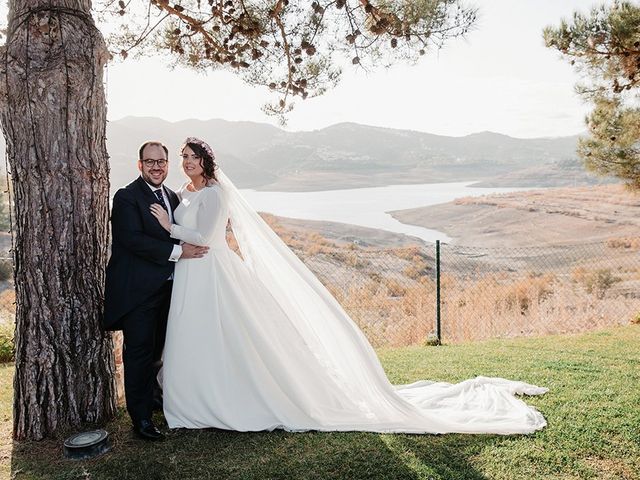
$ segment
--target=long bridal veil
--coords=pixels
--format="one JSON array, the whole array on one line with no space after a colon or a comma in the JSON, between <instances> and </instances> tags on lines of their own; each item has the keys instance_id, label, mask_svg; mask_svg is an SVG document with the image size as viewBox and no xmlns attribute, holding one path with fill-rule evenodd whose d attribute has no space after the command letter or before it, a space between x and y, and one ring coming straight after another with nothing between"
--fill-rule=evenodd
<instances>
[{"instance_id":1,"label":"long bridal veil","mask_svg":"<svg viewBox=\"0 0 640 480\"><path fill-rule=\"evenodd\" d=\"M547 423L539 412L513 395L518 394L535 395L545 393L547 389L520 382L495 378L479 377L456 384L424 381L402 386L394 386L390 384L373 349L362 332L331 294L305 265L284 243L247 202L224 173L218 169L217 175L224 197L229 207L231 226L245 264L252 276L259 280L277 303L289 328L282 331L295 331L330 380L329 384L340 390L340 395L347 397L358 407L358 414L348 413L351 418L342 418L334 411L325 415L321 405L312 415L318 424L314 428L320 430L360 430L386 432L431 433L461 432L466 433L529 433L544 427ZM278 344L286 344L287 339L278 338ZM312 382L319 379L299 379Z\"/></svg>"}]
</instances>

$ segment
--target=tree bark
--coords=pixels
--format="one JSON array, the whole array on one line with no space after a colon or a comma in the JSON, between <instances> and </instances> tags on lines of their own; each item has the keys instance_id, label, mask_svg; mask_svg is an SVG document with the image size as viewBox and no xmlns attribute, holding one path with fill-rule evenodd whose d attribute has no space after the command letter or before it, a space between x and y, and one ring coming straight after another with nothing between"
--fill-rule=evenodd
<instances>
[{"instance_id":1,"label":"tree bark","mask_svg":"<svg viewBox=\"0 0 640 480\"><path fill-rule=\"evenodd\" d=\"M0 118L6 140L14 193L14 247L16 298L16 370L14 382L14 439L40 439L90 423L101 423L113 416L116 407L112 342L110 336L101 330L104 276L108 244L109 190L109 168L105 142L106 110L103 86L103 67L109 57L105 44L91 17L89 0L10 0L7 42L1 53L3 61L0 74Z\"/></svg>"}]
</instances>

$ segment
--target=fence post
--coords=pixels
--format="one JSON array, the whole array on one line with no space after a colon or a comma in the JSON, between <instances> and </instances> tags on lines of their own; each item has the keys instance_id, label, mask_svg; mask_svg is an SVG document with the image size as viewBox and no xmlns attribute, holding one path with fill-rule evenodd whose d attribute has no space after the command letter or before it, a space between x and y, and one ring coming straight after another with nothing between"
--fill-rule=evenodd
<instances>
[{"instance_id":1,"label":"fence post","mask_svg":"<svg viewBox=\"0 0 640 480\"><path fill-rule=\"evenodd\" d=\"M436 337L438 344L442 344L441 331L441 301L440 278L440 241L436 239L436 254L435 258L436 268Z\"/></svg>"}]
</instances>

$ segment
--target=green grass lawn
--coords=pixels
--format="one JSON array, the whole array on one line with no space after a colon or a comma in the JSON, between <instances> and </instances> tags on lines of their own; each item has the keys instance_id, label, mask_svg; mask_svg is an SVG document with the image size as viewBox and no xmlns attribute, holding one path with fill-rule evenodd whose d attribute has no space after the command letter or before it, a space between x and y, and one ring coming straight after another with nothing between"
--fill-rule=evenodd
<instances>
[{"instance_id":1,"label":"green grass lawn","mask_svg":"<svg viewBox=\"0 0 640 480\"><path fill-rule=\"evenodd\" d=\"M0 477L21 479L228 479L614 479L640 479L640 326L633 325L588 334L527 339L499 340L466 345L385 350L378 353L390 378L394 383L406 383L424 378L454 382L478 375L507 377L549 387L548 395L526 399L544 414L549 424L546 429L529 436L464 435L400 435L357 433L239 433L215 430L168 432L167 440L161 443L146 443L133 438L125 411L106 427L113 439L113 450L102 457L88 461L69 461L62 458L61 440L11 443L11 387L12 365L0 365L0 435Z\"/></svg>"}]
</instances>

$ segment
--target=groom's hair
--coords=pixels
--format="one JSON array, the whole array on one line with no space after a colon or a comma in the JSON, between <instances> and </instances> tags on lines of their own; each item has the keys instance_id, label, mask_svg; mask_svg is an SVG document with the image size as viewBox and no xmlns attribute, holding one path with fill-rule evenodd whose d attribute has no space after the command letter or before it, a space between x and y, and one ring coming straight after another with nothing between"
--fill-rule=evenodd
<instances>
[{"instance_id":1,"label":"groom's hair","mask_svg":"<svg viewBox=\"0 0 640 480\"><path fill-rule=\"evenodd\" d=\"M144 149L148 146L158 146L162 147L166 154L168 159L168 150L166 146L162 143L158 141L147 141L140 146L139 151L139 160L143 160L143 153Z\"/></svg>"}]
</instances>

